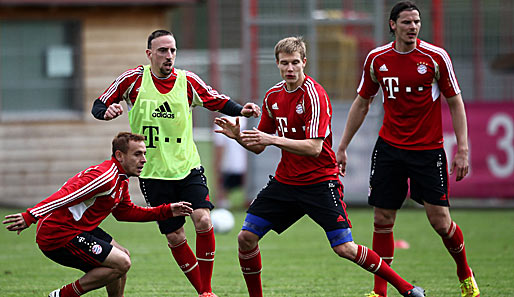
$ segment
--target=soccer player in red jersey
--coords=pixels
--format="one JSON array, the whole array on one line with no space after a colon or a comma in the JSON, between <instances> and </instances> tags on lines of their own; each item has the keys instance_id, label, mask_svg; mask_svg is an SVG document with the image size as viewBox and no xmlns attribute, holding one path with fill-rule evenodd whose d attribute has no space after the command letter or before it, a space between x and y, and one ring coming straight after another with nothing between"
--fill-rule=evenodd
<instances>
[{"instance_id":1,"label":"soccer player in red jersey","mask_svg":"<svg viewBox=\"0 0 514 297\"><path fill-rule=\"evenodd\" d=\"M189 216L193 211L188 202L181 202L161 205L157 207L140 207L131 202L128 186L130 176L139 176L146 162L144 136L125 132L121 132L112 140L112 158L80 172L65 183L58 191L25 212L6 216L3 222L8 230L20 233L38 220L36 241L43 254L52 260L62 265L82 270L86 273L81 278L50 293L49 297L74 297L105 286L110 297L119 297L123 296L127 273L131 265L129 252L98 226L111 212L118 221L142 222L160 220L178 216Z\"/></svg>"},{"instance_id":2,"label":"soccer player in red jersey","mask_svg":"<svg viewBox=\"0 0 514 297\"><path fill-rule=\"evenodd\" d=\"M156 30L148 36L146 53L151 65L141 65L120 75L94 103L92 111L95 118L108 121L116 118L124 112L121 102L125 101L129 109L128 115L132 132L142 134L146 136L148 162L139 179L141 190L148 204L152 206L179 201L189 201L194 211L191 216L196 232L196 253L189 247L184 229L185 218L173 218L158 222L160 232L166 236L169 247L176 262L200 296L213 296L211 285L215 252L215 239L209 211L214 207L209 198L209 191L198 151L193 139L192 108L199 106L231 116L260 116L260 108L255 103L247 103L243 106L208 86L195 73L174 68L177 51L176 40L171 32L164 30Z\"/></svg>"},{"instance_id":3,"label":"soccer player in red jersey","mask_svg":"<svg viewBox=\"0 0 514 297\"><path fill-rule=\"evenodd\" d=\"M278 42L275 48L275 56L277 65L283 80L267 91L262 107L263 113L257 129L240 131L239 125L223 118L216 118L214 122L222 128L216 131L236 140L245 148L257 154L261 153L267 146L275 146L281 149L282 155L275 174L249 207L242 229L238 236L239 254L240 265L251 297L263 296L260 273L262 266L258 242L270 229L280 234L306 214L324 229L330 244L335 253L388 280L404 296L420 297L425 296L422 288L411 285L394 272L375 252L353 242L350 222L346 213L346 206L343 200L343 187L338 178L338 169L334 152L331 148L332 144L331 122L332 112L331 104L325 90L315 80L304 73L307 59L305 45L300 37L288 37Z\"/></svg>"},{"instance_id":4,"label":"soccer player in red jersey","mask_svg":"<svg viewBox=\"0 0 514 297\"><path fill-rule=\"evenodd\" d=\"M402 205L406 197L409 178L411 198L424 206L428 219L435 230L442 238L444 244L457 264L457 274L460 281L463 297L475 297L480 296L473 274L467 262L462 231L451 218L449 210L448 179L447 161L443 145L441 110L441 93L446 98L451 114L458 147L450 166L450 174L455 173L457 182L461 180L468 174L468 148L466 115L463 102L450 57L444 49L417 39L421 25L420 12L413 2L405 1L397 4L392 8L389 21L390 31L395 37L395 41L370 51L366 59L357 96L350 109L345 129L337 151L337 160L342 177L346 174L347 147L364 120L374 97L381 87L383 94L384 119L372 156L369 197L367 202L374 207L374 224L373 249L389 264L393 261L394 247L393 228L397 211ZM387 283L376 275L374 290L370 296L387 296Z\"/></svg>"}]
</instances>

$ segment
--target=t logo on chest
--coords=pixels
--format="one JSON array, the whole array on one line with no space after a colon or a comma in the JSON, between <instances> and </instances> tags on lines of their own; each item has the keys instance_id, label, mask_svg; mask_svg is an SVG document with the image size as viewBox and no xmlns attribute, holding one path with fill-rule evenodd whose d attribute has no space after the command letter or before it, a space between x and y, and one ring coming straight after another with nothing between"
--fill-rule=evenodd
<instances>
[{"instance_id":1,"label":"t logo on chest","mask_svg":"<svg viewBox=\"0 0 514 297\"><path fill-rule=\"evenodd\" d=\"M399 88L398 77L384 77L383 80L384 85L386 90L388 94L388 97L386 98L396 99L395 94L394 96L395 91L396 93L399 92Z\"/></svg>"},{"instance_id":2,"label":"t logo on chest","mask_svg":"<svg viewBox=\"0 0 514 297\"><path fill-rule=\"evenodd\" d=\"M278 125L278 129L282 134L283 135L288 132L287 123L287 117L276 117L276 118Z\"/></svg>"}]
</instances>

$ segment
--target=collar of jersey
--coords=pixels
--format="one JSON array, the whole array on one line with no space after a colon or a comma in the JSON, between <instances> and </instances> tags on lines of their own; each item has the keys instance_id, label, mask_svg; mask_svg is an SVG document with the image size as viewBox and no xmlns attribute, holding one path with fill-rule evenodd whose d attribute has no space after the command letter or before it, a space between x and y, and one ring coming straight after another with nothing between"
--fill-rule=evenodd
<instances>
[{"instance_id":1,"label":"collar of jersey","mask_svg":"<svg viewBox=\"0 0 514 297\"><path fill-rule=\"evenodd\" d=\"M128 179L128 176L121 165L118 160L116 160L113 156L111 159L117 167L118 169L118 173L120 177L120 178L124 179Z\"/></svg>"}]
</instances>

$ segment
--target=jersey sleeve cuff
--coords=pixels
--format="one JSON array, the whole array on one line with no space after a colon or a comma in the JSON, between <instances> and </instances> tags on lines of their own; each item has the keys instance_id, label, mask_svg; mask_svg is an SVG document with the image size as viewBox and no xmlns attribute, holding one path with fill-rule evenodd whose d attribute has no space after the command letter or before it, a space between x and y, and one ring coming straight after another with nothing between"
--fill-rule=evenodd
<instances>
[{"instance_id":1,"label":"jersey sleeve cuff","mask_svg":"<svg viewBox=\"0 0 514 297\"><path fill-rule=\"evenodd\" d=\"M37 222L37 219L33 216L27 211L27 212L22 213L23 218L27 225L27 227L36 222Z\"/></svg>"}]
</instances>

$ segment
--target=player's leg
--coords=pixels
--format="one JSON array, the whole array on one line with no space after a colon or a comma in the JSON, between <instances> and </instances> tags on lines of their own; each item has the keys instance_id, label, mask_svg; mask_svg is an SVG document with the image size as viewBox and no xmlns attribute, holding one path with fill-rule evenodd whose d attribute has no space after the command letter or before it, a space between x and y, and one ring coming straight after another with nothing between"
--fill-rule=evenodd
<instances>
[{"instance_id":1,"label":"player's leg","mask_svg":"<svg viewBox=\"0 0 514 297\"><path fill-rule=\"evenodd\" d=\"M125 286L127 278L127 274L125 274L121 276L121 277L114 281L106 285L106 289L108 294L108 296L123 296ZM130 252L113 239L110 243L112 245L122 251L130 257Z\"/></svg>"},{"instance_id":2,"label":"player's leg","mask_svg":"<svg viewBox=\"0 0 514 297\"><path fill-rule=\"evenodd\" d=\"M475 297L480 296L480 293L471 269L468 264L467 260L463 234L459 226L453 221L452 221L448 207L441 206L425 203L425 207L428 219L436 232L440 235L445 246L457 265L457 273L461 286L462 296L467 297Z\"/></svg>"},{"instance_id":3,"label":"player's leg","mask_svg":"<svg viewBox=\"0 0 514 297\"><path fill-rule=\"evenodd\" d=\"M202 281L202 292L212 292L211 283L215 253L215 239L213 227L210 216L210 210L207 208L194 209L192 216L196 232L196 255L200 269Z\"/></svg>"},{"instance_id":4,"label":"player's leg","mask_svg":"<svg viewBox=\"0 0 514 297\"><path fill-rule=\"evenodd\" d=\"M363 246L355 244L353 241L350 221L346 212L346 206L343 200L343 186L338 180L334 180L303 187L301 193L297 194L298 199L308 215L325 230L329 242L335 253L342 257L350 260L362 267L384 278L397 288L400 293L405 294L414 287L399 276L374 252ZM417 294L411 296L425 296ZM311 198L316 196L316 200Z\"/></svg>"},{"instance_id":5,"label":"player's leg","mask_svg":"<svg viewBox=\"0 0 514 297\"><path fill-rule=\"evenodd\" d=\"M202 294L202 284L200 268L198 264L198 260L189 245L186 238L184 228L180 227L179 229L172 232L165 234L168 241L168 245L176 262L185 275L196 290L198 294Z\"/></svg>"},{"instance_id":6,"label":"player's leg","mask_svg":"<svg viewBox=\"0 0 514 297\"><path fill-rule=\"evenodd\" d=\"M480 295L479 291L470 268L467 262L463 236L461 229L451 218L449 208L448 178L447 163L445 151L442 149L412 152L413 155L410 167L412 171L411 188L412 197L417 201L423 201L429 221L435 230L441 237L445 246L457 265L457 274L461 284L462 296L467 297L475 297Z\"/></svg>"},{"instance_id":7,"label":"player's leg","mask_svg":"<svg viewBox=\"0 0 514 297\"><path fill-rule=\"evenodd\" d=\"M415 288L414 286L406 281L400 276L386 263L382 260L378 254L364 246L355 244L352 240L333 247L334 252L340 256L355 262L356 264L380 277L390 283L404 296L424 296L424 290L418 287Z\"/></svg>"},{"instance_id":8,"label":"player's leg","mask_svg":"<svg viewBox=\"0 0 514 297\"><path fill-rule=\"evenodd\" d=\"M200 270L196 257L187 242L184 229L185 217L174 217L163 221L158 221L159 230L166 238L173 257L190 282L198 293L202 294L202 286ZM178 190L180 187L179 181L172 181L140 178L140 187L143 194L148 205L153 206L157 206L162 204L180 201L181 197Z\"/></svg>"},{"instance_id":9,"label":"player's leg","mask_svg":"<svg viewBox=\"0 0 514 297\"><path fill-rule=\"evenodd\" d=\"M190 174L184 179L178 182L180 186L178 190L179 196L181 200L190 202L194 210L191 216L196 230L196 257L199 266L202 288L201 293L212 293L211 282L213 271L215 252L215 237L210 215L210 212L214 207L209 198L209 192L203 166L192 170Z\"/></svg>"},{"instance_id":10,"label":"player's leg","mask_svg":"<svg viewBox=\"0 0 514 297\"><path fill-rule=\"evenodd\" d=\"M373 234L372 249L382 258L384 262L391 266L394 259L394 240L393 229L396 217L397 210L374 207L374 229ZM385 297L387 294L387 281L375 273L374 280L374 287L373 291L376 295Z\"/></svg>"},{"instance_id":11,"label":"player's leg","mask_svg":"<svg viewBox=\"0 0 514 297\"><path fill-rule=\"evenodd\" d=\"M376 143L372 156L370 178L370 190L368 199L368 203L374 207L374 226L373 241L372 245L373 249L388 265L392 264L394 257L394 241L393 228L396 216L396 210L400 209L405 199L408 190L407 177L407 173L402 162L398 162L404 158L405 152L388 144L379 137ZM387 297L387 281L375 274L374 279L374 288L370 296Z\"/></svg>"},{"instance_id":12,"label":"player's leg","mask_svg":"<svg viewBox=\"0 0 514 297\"><path fill-rule=\"evenodd\" d=\"M263 296L261 280L261 273L262 267L261 256L258 244L260 237L254 233L248 230L241 230L238 236L238 257L240 265L250 297L261 297ZM253 221L247 218L244 222Z\"/></svg>"},{"instance_id":13,"label":"player's leg","mask_svg":"<svg viewBox=\"0 0 514 297\"><path fill-rule=\"evenodd\" d=\"M99 228L89 232L84 232L76 236L68 243L64 247L49 251L42 251L46 256L52 260L64 266L75 268L84 271L85 275L79 279L56 290L50 294L50 296L71 297L79 296L90 291L107 285L113 282L118 282L120 277L126 274L130 267L131 263L129 255L121 250L111 245L112 237ZM116 295L108 295L111 297Z\"/></svg>"},{"instance_id":14,"label":"player's leg","mask_svg":"<svg viewBox=\"0 0 514 297\"><path fill-rule=\"evenodd\" d=\"M105 286L112 283L119 284L119 279L126 275L131 266L130 257L123 251L115 247L114 246L102 265L104 266L92 269L79 279L79 282L84 290L86 292ZM122 297L122 292L118 291L113 293L113 296L109 291L109 297Z\"/></svg>"},{"instance_id":15,"label":"player's leg","mask_svg":"<svg viewBox=\"0 0 514 297\"><path fill-rule=\"evenodd\" d=\"M297 193L294 186L285 185L271 178L266 187L260 191L256 198L249 207L242 229L238 236L238 256L241 268L250 297L262 297L263 293L261 281L261 272L262 268L261 255L258 243L260 239L272 229L280 234L305 214L296 202L294 197Z\"/></svg>"}]
</instances>

